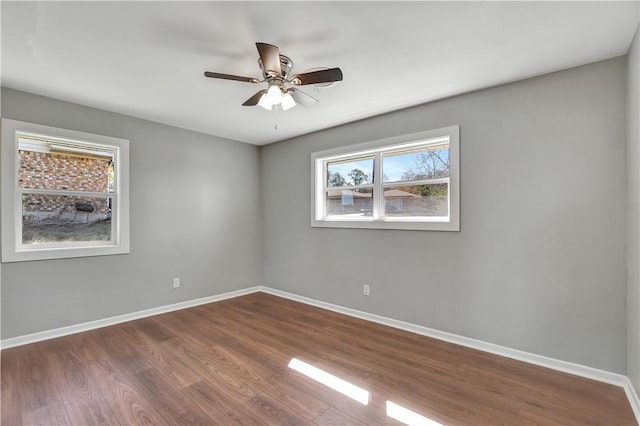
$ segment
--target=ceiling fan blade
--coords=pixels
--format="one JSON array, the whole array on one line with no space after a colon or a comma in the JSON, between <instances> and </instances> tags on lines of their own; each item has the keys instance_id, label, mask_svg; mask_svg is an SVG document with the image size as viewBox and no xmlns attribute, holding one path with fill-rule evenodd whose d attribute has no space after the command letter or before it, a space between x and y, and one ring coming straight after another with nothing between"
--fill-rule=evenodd
<instances>
[{"instance_id":1,"label":"ceiling fan blade","mask_svg":"<svg viewBox=\"0 0 640 426\"><path fill-rule=\"evenodd\" d=\"M289 88L288 91L291 95L297 104L299 104L307 108L311 107L318 103L319 101L313 97L297 89L293 88Z\"/></svg>"},{"instance_id":2,"label":"ceiling fan blade","mask_svg":"<svg viewBox=\"0 0 640 426\"><path fill-rule=\"evenodd\" d=\"M266 72L270 71L275 73L279 76L282 76L282 71L280 61L280 56L278 47L266 43L256 42L256 44L263 67Z\"/></svg>"},{"instance_id":3,"label":"ceiling fan blade","mask_svg":"<svg viewBox=\"0 0 640 426\"><path fill-rule=\"evenodd\" d=\"M254 106L258 104L261 98L267 91L268 90L260 90L241 105L246 106Z\"/></svg>"},{"instance_id":4,"label":"ceiling fan blade","mask_svg":"<svg viewBox=\"0 0 640 426\"><path fill-rule=\"evenodd\" d=\"M339 81L342 81L343 77L342 71L338 68L333 68L329 69L315 71L294 75L290 80L292 84L297 85L305 85L312 84L327 83Z\"/></svg>"},{"instance_id":5,"label":"ceiling fan blade","mask_svg":"<svg viewBox=\"0 0 640 426\"><path fill-rule=\"evenodd\" d=\"M253 83L259 83L260 80L253 78L246 77L219 73L207 71L204 72L205 77L223 79L239 81Z\"/></svg>"}]
</instances>

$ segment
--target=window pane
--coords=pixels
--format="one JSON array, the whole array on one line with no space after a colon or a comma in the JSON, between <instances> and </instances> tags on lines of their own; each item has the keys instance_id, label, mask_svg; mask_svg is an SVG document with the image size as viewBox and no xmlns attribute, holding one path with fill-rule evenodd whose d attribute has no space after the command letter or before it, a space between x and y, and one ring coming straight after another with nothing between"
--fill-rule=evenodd
<instances>
[{"instance_id":1,"label":"window pane","mask_svg":"<svg viewBox=\"0 0 640 426\"><path fill-rule=\"evenodd\" d=\"M48 144L26 144L21 141L21 148L19 152L19 187L29 189L65 190L91 192L113 192L113 164L111 154L105 152L95 151L95 153L73 152L56 149L52 149ZM33 150L28 149L33 146Z\"/></svg>"},{"instance_id":2,"label":"window pane","mask_svg":"<svg viewBox=\"0 0 640 426\"><path fill-rule=\"evenodd\" d=\"M449 144L411 150L384 154L383 159L383 170L384 182L394 182L431 179L449 177Z\"/></svg>"},{"instance_id":3,"label":"window pane","mask_svg":"<svg viewBox=\"0 0 640 426\"><path fill-rule=\"evenodd\" d=\"M326 212L327 216L355 217L372 216L373 206L373 190L369 188L360 188L355 190L341 189L331 189L326 192Z\"/></svg>"},{"instance_id":4,"label":"window pane","mask_svg":"<svg viewBox=\"0 0 640 426\"><path fill-rule=\"evenodd\" d=\"M111 241L111 205L112 201L110 197L79 197L43 194L23 194L22 201L22 244L36 244L58 242L91 241Z\"/></svg>"},{"instance_id":5,"label":"window pane","mask_svg":"<svg viewBox=\"0 0 640 426\"><path fill-rule=\"evenodd\" d=\"M385 216L392 217L410 217L414 216L433 217L446 217L449 215L448 206L448 183L438 183L440 184L420 185L403 185L386 187L384 191Z\"/></svg>"},{"instance_id":6,"label":"window pane","mask_svg":"<svg viewBox=\"0 0 640 426\"><path fill-rule=\"evenodd\" d=\"M366 159L339 161L331 162L327 163L327 187L351 186L355 185L370 184L373 182L373 172L374 162L373 158L364 158Z\"/></svg>"}]
</instances>

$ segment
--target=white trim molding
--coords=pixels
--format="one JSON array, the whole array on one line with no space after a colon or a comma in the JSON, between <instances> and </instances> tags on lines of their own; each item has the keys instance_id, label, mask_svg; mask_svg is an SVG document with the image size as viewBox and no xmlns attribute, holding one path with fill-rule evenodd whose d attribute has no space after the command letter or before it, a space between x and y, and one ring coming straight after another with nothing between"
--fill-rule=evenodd
<instances>
[{"instance_id":1,"label":"white trim molding","mask_svg":"<svg viewBox=\"0 0 640 426\"><path fill-rule=\"evenodd\" d=\"M640 400L637 393L628 377L625 377L625 383L623 387L626 395L633 411L635 415L637 421L640 425Z\"/></svg>"},{"instance_id":2,"label":"white trim molding","mask_svg":"<svg viewBox=\"0 0 640 426\"><path fill-rule=\"evenodd\" d=\"M134 320L201 305L233 298L261 291L262 286L256 286L248 288L178 303L163 306L140 311L63 327L6 339L0 340L0 350L8 349L10 348L82 332L96 329Z\"/></svg>"}]
</instances>

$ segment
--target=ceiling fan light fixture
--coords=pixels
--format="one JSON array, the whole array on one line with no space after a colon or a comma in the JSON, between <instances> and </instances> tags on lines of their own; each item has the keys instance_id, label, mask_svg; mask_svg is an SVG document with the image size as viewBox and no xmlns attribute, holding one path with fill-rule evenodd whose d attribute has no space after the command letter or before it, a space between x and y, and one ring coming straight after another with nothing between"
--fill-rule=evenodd
<instances>
[{"instance_id":1,"label":"ceiling fan light fixture","mask_svg":"<svg viewBox=\"0 0 640 426\"><path fill-rule=\"evenodd\" d=\"M280 87L276 85L271 85L267 91L266 95L267 101L269 101L272 105L276 105L280 103L282 99L282 92Z\"/></svg>"},{"instance_id":2,"label":"ceiling fan light fixture","mask_svg":"<svg viewBox=\"0 0 640 426\"><path fill-rule=\"evenodd\" d=\"M265 109L270 111L272 108L272 103L268 100L267 95L268 94L263 94L259 101L257 105Z\"/></svg>"},{"instance_id":3,"label":"ceiling fan light fixture","mask_svg":"<svg viewBox=\"0 0 640 426\"><path fill-rule=\"evenodd\" d=\"M257 105L267 110L272 110L274 106L281 105L284 111L288 110L299 104L306 108L310 107L318 103L318 100L298 89L290 86L313 86L317 91L319 87L327 87L343 80L343 75L340 68L317 68L290 76L293 66L293 61L285 55L280 54L278 47L267 43L255 42L259 54L258 63L262 73L263 79L254 78L208 71L203 72L205 77L210 78L239 81L257 84L266 83L268 88L260 90L244 102L241 106L253 106Z\"/></svg>"},{"instance_id":4,"label":"ceiling fan light fixture","mask_svg":"<svg viewBox=\"0 0 640 426\"><path fill-rule=\"evenodd\" d=\"M296 103L292 96L287 92L282 95L281 104L283 110L286 111L292 108L296 105Z\"/></svg>"}]
</instances>

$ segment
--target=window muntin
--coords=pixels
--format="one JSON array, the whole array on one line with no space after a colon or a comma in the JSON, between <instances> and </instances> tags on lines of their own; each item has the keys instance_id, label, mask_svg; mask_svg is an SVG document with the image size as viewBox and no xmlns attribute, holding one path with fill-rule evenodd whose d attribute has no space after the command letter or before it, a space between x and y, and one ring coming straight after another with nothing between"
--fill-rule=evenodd
<instances>
[{"instance_id":1,"label":"window muntin","mask_svg":"<svg viewBox=\"0 0 640 426\"><path fill-rule=\"evenodd\" d=\"M2 119L2 261L14 261L129 253L128 220L128 141L120 139Z\"/></svg>"},{"instance_id":2,"label":"window muntin","mask_svg":"<svg viewBox=\"0 0 640 426\"><path fill-rule=\"evenodd\" d=\"M458 126L349 147L312 154L312 187L315 194L312 198L312 226L439 230L459 230ZM352 172L348 179L343 175Z\"/></svg>"}]
</instances>

